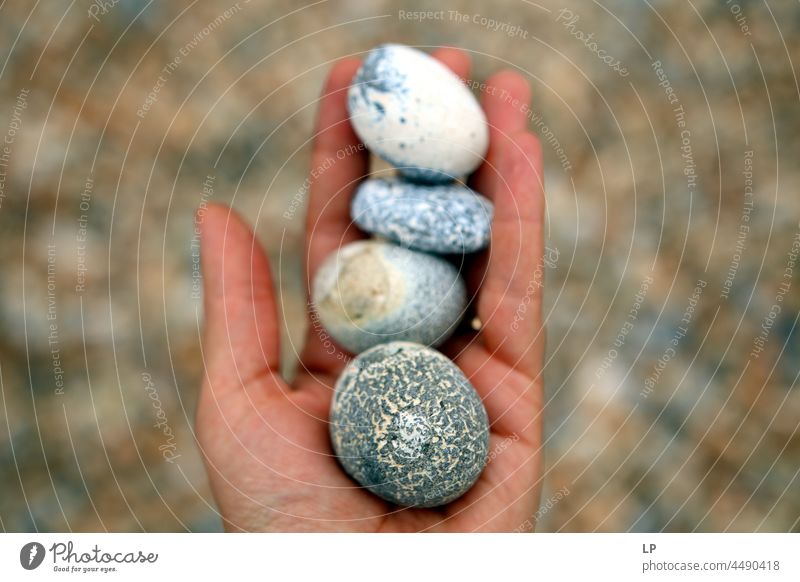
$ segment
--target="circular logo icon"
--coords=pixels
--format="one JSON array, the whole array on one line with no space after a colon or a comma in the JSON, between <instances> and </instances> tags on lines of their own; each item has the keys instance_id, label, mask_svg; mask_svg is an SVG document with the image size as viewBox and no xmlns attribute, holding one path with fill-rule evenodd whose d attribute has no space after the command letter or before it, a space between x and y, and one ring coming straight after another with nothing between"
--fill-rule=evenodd
<instances>
[{"instance_id":1,"label":"circular logo icon","mask_svg":"<svg viewBox=\"0 0 800 582\"><path fill-rule=\"evenodd\" d=\"M32 570L41 565L45 557L45 549L43 545L37 542L29 542L23 546L20 552L20 562L23 568L27 570Z\"/></svg>"}]
</instances>

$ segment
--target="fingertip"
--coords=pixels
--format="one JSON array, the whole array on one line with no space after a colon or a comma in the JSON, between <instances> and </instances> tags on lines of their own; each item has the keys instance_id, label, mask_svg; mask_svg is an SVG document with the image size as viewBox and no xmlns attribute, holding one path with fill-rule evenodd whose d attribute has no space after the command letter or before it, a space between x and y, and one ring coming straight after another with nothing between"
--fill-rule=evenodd
<instances>
[{"instance_id":1,"label":"fingertip","mask_svg":"<svg viewBox=\"0 0 800 582\"><path fill-rule=\"evenodd\" d=\"M306 225L307 267L312 273L334 245L340 244L345 237L350 221L350 199L357 184L369 173L369 152L361 142L351 122L347 104L347 94L362 60L350 56L336 62L329 73L320 102L313 142L311 159L312 171L309 181L309 197L305 221Z\"/></svg>"},{"instance_id":2,"label":"fingertip","mask_svg":"<svg viewBox=\"0 0 800 582\"><path fill-rule=\"evenodd\" d=\"M269 276L267 258L252 228L240 213L228 206L217 203L210 203L204 208L198 209L196 216L196 227L200 232L200 261L203 274L203 284L208 291L213 291L212 295L219 294L223 281L226 277L237 283L246 275Z\"/></svg>"},{"instance_id":3,"label":"fingertip","mask_svg":"<svg viewBox=\"0 0 800 582\"><path fill-rule=\"evenodd\" d=\"M452 47L443 47L433 51L432 56L441 62L463 80L467 79L469 75L471 66L471 60L468 54L463 50Z\"/></svg>"},{"instance_id":4,"label":"fingertip","mask_svg":"<svg viewBox=\"0 0 800 582\"><path fill-rule=\"evenodd\" d=\"M502 172L501 166L503 154L514 148L513 135L526 131L531 113L530 103L531 97L531 88L526 79L518 73L510 70L504 70L490 76L487 80L481 96L481 103L486 116L490 134L490 140L487 160L475 174L472 181L478 191L491 197L499 182L498 172Z\"/></svg>"},{"instance_id":5,"label":"fingertip","mask_svg":"<svg viewBox=\"0 0 800 582\"><path fill-rule=\"evenodd\" d=\"M524 77L517 73L509 70L504 70L493 75L487 80L486 89L481 100L490 126L496 133L509 133L521 130L527 127L528 117L530 111L531 91L530 85Z\"/></svg>"},{"instance_id":6,"label":"fingertip","mask_svg":"<svg viewBox=\"0 0 800 582\"><path fill-rule=\"evenodd\" d=\"M276 370L279 363L279 327L268 258L258 241L252 228L239 212L223 204L210 203L197 210L196 218L200 232L200 267L202 275L205 335L212 343L224 338L230 349L219 349L214 353L208 353L209 365L240 372L242 377L247 378L253 370L262 370L265 364Z\"/></svg>"},{"instance_id":7,"label":"fingertip","mask_svg":"<svg viewBox=\"0 0 800 582\"><path fill-rule=\"evenodd\" d=\"M208 203L203 207L198 208L195 214L195 222L201 236L201 248L204 244L213 246L215 250L221 253L224 249L222 242L215 240L221 236L226 246L236 243L240 239L247 238L251 231L239 213L229 206L219 203Z\"/></svg>"},{"instance_id":8,"label":"fingertip","mask_svg":"<svg viewBox=\"0 0 800 582\"><path fill-rule=\"evenodd\" d=\"M196 209L194 219L195 228L200 240L200 259L204 270L210 270L214 269L214 261L212 261L212 254L220 252L219 245L213 239L214 235L223 229L219 226L223 224L231 210L229 207L214 203L209 203L205 207L201 206ZM204 285L208 285L209 281L204 277Z\"/></svg>"},{"instance_id":9,"label":"fingertip","mask_svg":"<svg viewBox=\"0 0 800 582\"><path fill-rule=\"evenodd\" d=\"M198 208L195 215L195 224L200 236L200 262L203 275L202 280L207 311L212 309L214 302L221 295L222 273L226 248L229 244L228 236L230 217L233 211L230 207L215 203L211 203L204 208Z\"/></svg>"},{"instance_id":10,"label":"fingertip","mask_svg":"<svg viewBox=\"0 0 800 582\"><path fill-rule=\"evenodd\" d=\"M487 86L500 88L510 95L522 102L529 104L532 94L530 85L526 79L520 74L512 70L505 69L491 75L487 80ZM488 98L492 96L487 93Z\"/></svg>"},{"instance_id":11,"label":"fingertip","mask_svg":"<svg viewBox=\"0 0 800 582\"><path fill-rule=\"evenodd\" d=\"M355 57L346 57L335 62L328 74L322 90L316 124L315 140L318 145L326 141L335 144L341 141L352 141L356 139L350 128L350 124L341 123L348 118L347 103L347 92L362 61Z\"/></svg>"},{"instance_id":12,"label":"fingertip","mask_svg":"<svg viewBox=\"0 0 800 582\"><path fill-rule=\"evenodd\" d=\"M231 208L220 203L211 202L200 206L195 210L194 221L202 236L206 234L207 228L206 226L208 222L216 222L223 216L227 215L231 212Z\"/></svg>"},{"instance_id":13,"label":"fingertip","mask_svg":"<svg viewBox=\"0 0 800 582\"><path fill-rule=\"evenodd\" d=\"M357 57L345 57L335 62L328 74L324 89L324 94L329 94L347 87L351 84L353 78L361 64L361 59Z\"/></svg>"},{"instance_id":14,"label":"fingertip","mask_svg":"<svg viewBox=\"0 0 800 582\"><path fill-rule=\"evenodd\" d=\"M334 62L328 73L322 88L317 117L317 133L330 129L349 116L347 104L348 92L362 63L362 59L358 57L344 57ZM342 132L347 133L344 129L339 128L335 132L339 138L338 133ZM352 135L346 137L352 140Z\"/></svg>"}]
</instances>

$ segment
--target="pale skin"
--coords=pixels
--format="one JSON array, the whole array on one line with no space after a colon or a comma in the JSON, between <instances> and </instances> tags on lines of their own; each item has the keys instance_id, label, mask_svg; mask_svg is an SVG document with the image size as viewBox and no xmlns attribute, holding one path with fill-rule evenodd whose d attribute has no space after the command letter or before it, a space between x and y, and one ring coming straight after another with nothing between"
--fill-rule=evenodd
<instances>
[{"instance_id":1,"label":"pale skin","mask_svg":"<svg viewBox=\"0 0 800 582\"><path fill-rule=\"evenodd\" d=\"M485 162L472 177L469 184L495 202L490 251L467 264L465 276L475 296L475 314L483 325L478 333L465 326L441 348L463 370L483 400L491 424L490 461L472 489L450 505L432 509L397 508L361 488L343 472L331 449L327 422L333 386L347 359L321 339L318 326L311 325L295 379L289 386L279 375L280 322L268 258L241 216L221 205L210 205L203 216L201 245L205 301L203 352L205 374L198 406L196 430L214 496L228 531L530 531L538 505L542 472L542 373L544 342L540 287L530 284L542 260L544 208L541 147L536 137L527 131L526 105L530 102L530 88L522 76L506 70L491 77L480 99L490 125L490 148ZM336 160L311 187L306 220L306 270L308 281L327 255L346 242L362 237L351 225L348 206L355 186L368 175L368 158L347 120L346 91L360 61L351 57L333 65L321 97L311 163L316 168L329 158ZM464 51L442 48L433 54L462 78L468 78L470 62ZM351 152L339 160L337 151Z\"/></svg>"}]
</instances>

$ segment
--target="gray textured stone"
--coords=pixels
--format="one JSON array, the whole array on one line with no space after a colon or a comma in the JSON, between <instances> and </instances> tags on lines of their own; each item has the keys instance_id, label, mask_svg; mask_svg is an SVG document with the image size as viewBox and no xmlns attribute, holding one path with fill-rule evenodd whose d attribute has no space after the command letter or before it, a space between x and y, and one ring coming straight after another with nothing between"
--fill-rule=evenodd
<instances>
[{"instance_id":1,"label":"gray textured stone","mask_svg":"<svg viewBox=\"0 0 800 582\"><path fill-rule=\"evenodd\" d=\"M315 309L323 326L338 344L350 352L357 353L379 344L397 340L413 341L428 345L439 345L447 338L460 320L466 307L466 287L456 267L441 258L381 241L358 241L344 246L325 260L314 279L312 294Z\"/></svg>"},{"instance_id":2,"label":"gray textured stone","mask_svg":"<svg viewBox=\"0 0 800 582\"><path fill-rule=\"evenodd\" d=\"M405 246L424 251L443 253L475 252L486 247L490 241L493 206L490 201L465 186L457 183L446 185L422 185L395 178L378 178L364 181L358 188L351 206L351 218L362 230L379 235Z\"/></svg>"},{"instance_id":3,"label":"gray textured stone","mask_svg":"<svg viewBox=\"0 0 800 582\"><path fill-rule=\"evenodd\" d=\"M403 506L432 507L449 503L463 494L475 483L485 465L488 449L489 428L487 414L479 396L459 368L439 352L421 345L408 342L393 342L375 347L361 354L349 363L337 382L331 410L330 429L333 447L344 469L359 483L387 501Z\"/></svg>"}]
</instances>

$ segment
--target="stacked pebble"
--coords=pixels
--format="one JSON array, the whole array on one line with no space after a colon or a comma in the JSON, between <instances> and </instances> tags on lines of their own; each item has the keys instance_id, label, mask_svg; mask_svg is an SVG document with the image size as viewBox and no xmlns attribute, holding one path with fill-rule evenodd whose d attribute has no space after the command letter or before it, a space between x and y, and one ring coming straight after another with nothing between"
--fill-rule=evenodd
<instances>
[{"instance_id":1,"label":"stacked pebble","mask_svg":"<svg viewBox=\"0 0 800 582\"><path fill-rule=\"evenodd\" d=\"M347 97L351 124L367 148L397 167L399 177L367 179L356 191L351 208L351 219L363 230L380 238L346 245L326 259L315 278L311 295L321 322L336 342L357 355L337 380L331 411L330 437L341 464L356 481L384 499L402 506L430 507L448 503L468 491L485 466L489 433L488 418L479 396L457 366L433 348L447 339L461 320L467 304L465 284L454 265L438 255L473 253L489 245L493 203L455 180L473 172L482 162L488 146L488 128L483 112L471 92L449 69L424 53L402 45L383 45L370 52L353 80Z\"/></svg>"}]
</instances>

